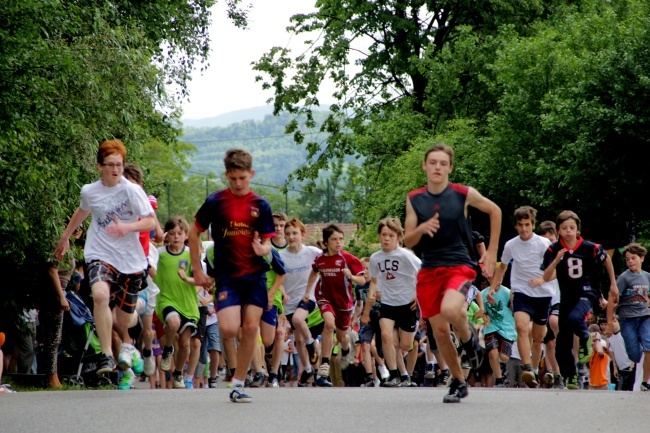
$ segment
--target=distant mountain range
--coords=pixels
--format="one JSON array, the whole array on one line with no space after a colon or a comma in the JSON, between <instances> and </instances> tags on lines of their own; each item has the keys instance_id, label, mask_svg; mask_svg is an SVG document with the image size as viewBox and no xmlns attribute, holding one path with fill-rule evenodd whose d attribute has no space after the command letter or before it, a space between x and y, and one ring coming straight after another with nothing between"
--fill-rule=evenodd
<instances>
[{"instance_id":1,"label":"distant mountain range","mask_svg":"<svg viewBox=\"0 0 650 433\"><path fill-rule=\"evenodd\" d=\"M303 127L301 131L305 134L305 141L301 146L295 143L292 135L285 134L285 126L296 116L286 113L276 116L272 116L272 107L267 106L236 111L205 119L183 119L183 133L180 140L194 144L197 148L197 152L191 159L192 171L223 173L223 156L227 149L234 148L242 148L249 151L254 157L255 181L270 183L274 185L284 185L289 174L305 163L307 155L305 148L308 141L323 143L328 135L318 131L318 127L310 130ZM327 118L327 111L314 112L314 117L318 126ZM299 120L299 124L303 125L304 121Z\"/></svg>"},{"instance_id":2,"label":"distant mountain range","mask_svg":"<svg viewBox=\"0 0 650 433\"><path fill-rule=\"evenodd\" d=\"M265 116L272 114L274 108L270 105L268 105L233 111L213 117L198 119L181 119L182 124L186 127L203 128L225 127L235 123L237 123L248 120L263 120Z\"/></svg>"}]
</instances>

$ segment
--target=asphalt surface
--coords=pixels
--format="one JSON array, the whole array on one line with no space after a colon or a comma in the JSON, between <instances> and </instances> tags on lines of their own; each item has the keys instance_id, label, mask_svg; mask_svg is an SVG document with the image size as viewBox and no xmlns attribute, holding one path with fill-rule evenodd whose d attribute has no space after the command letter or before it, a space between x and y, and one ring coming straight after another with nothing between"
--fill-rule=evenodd
<instances>
[{"instance_id":1,"label":"asphalt surface","mask_svg":"<svg viewBox=\"0 0 650 433\"><path fill-rule=\"evenodd\" d=\"M154 390L136 389L129 391L95 390L22 392L0 395L0 433L90 432L97 433L199 432L203 431L226 432L302 433L315 432L388 432L395 433L418 432L524 432L528 433L543 432L648 432L648 413L650 409L650 393L634 392L472 388L468 397L458 404L443 404L442 399L447 390L440 388L329 388L269 388L251 389L252 403L233 403L229 401L229 390L224 387L216 389L174 390Z\"/></svg>"}]
</instances>

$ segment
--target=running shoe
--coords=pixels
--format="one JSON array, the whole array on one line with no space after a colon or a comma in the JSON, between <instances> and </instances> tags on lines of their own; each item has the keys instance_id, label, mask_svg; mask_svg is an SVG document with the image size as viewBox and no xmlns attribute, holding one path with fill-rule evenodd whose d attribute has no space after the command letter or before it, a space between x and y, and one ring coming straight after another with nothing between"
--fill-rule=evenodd
<instances>
[{"instance_id":1,"label":"running shoe","mask_svg":"<svg viewBox=\"0 0 650 433\"><path fill-rule=\"evenodd\" d=\"M554 376L552 372L547 370L543 378L543 382L545 386L550 387L553 385L554 380Z\"/></svg>"},{"instance_id":2,"label":"running shoe","mask_svg":"<svg viewBox=\"0 0 650 433\"><path fill-rule=\"evenodd\" d=\"M147 357L143 357L144 359L144 372L145 376L153 376L156 370L156 365L155 360L152 353L152 355L151 355Z\"/></svg>"},{"instance_id":3,"label":"running shoe","mask_svg":"<svg viewBox=\"0 0 650 433\"><path fill-rule=\"evenodd\" d=\"M173 374L172 376L173 388L176 389L185 389L186 387L183 379L183 375L181 374Z\"/></svg>"},{"instance_id":4,"label":"running shoe","mask_svg":"<svg viewBox=\"0 0 650 433\"><path fill-rule=\"evenodd\" d=\"M298 387L307 387L311 386L309 381L312 376L312 372L308 372L304 370L303 370L301 374L300 378L298 382ZM329 374L329 369L328 369L326 374L325 375Z\"/></svg>"},{"instance_id":5,"label":"running shoe","mask_svg":"<svg viewBox=\"0 0 650 433\"><path fill-rule=\"evenodd\" d=\"M445 403L459 403L461 399L466 397L468 394L468 388L466 382L461 382L455 378L451 380L449 392L444 396L443 401Z\"/></svg>"},{"instance_id":6,"label":"running shoe","mask_svg":"<svg viewBox=\"0 0 650 433\"><path fill-rule=\"evenodd\" d=\"M553 383L552 388L555 389L564 389L564 381L561 375L559 374L554 374L553 379Z\"/></svg>"},{"instance_id":7,"label":"running shoe","mask_svg":"<svg viewBox=\"0 0 650 433\"><path fill-rule=\"evenodd\" d=\"M367 378L365 382L360 385L360 387L374 387L376 386L374 378L372 376L368 378Z\"/></svg>"},{"instance_id":8,"label":"running shoe","mask_svg":"<svg viewBox=\"0 0 650 433\"><path fill-rule=\"evenodd\" d=\"M580 342L579 353L578 358L578 362L584 364L588 364L590 360L592 353L592 341L591 334L589 334L588 339Z\"/></svg>"},{"instance_id":9,"label":"running shoe","mask_svg":"<svg viewBox=\"0 0 650 433\"><path fill-rule=\"evenodd\" d=\"M218 382L217 378L209 378L208 381L208 388L213 389L217 388L218 386Z\"/></svg>"},{"instance_id":10,"label":"running shoe","mask_svg":"<svg viewBox=\"0 0 650 433\"><path fill-rule=\"evenodd\" d=\"M423 381L423 387L435 387L436 385L436 376L435 371L432 369L434 368L428 369L429 368L427 365L427 370L425 373Z\"/></svg>"},{"instance_id":11,"label":"running shoe","mask_svg":"<svg viewBox=\"0 0 650 433\"><path fill-rule=\"evenodd\" d=\"M521 379L528 388L537 388L539 385L536 375L532 370L525 370L522 372Z\"/></svg>"},{"instance_id":12,"label":"running shoe","mask_svg":"<svg viewBox=\"0 0 650 433\"><path fill-rule=\"evenodd\" d=\"M118 359L118 367L125 371L133 366L133 354L135 350L134 346L128 343L123 343L121 347L120 353Z\"/></svg>"},{"instance_id":13,"label":"running shoe","mask_svg":"<svg viewBox=\"0 0 650 433\"><path fill-rule=\"evenodd\" d=\"M649 384L646 382L642 382L640 386L640 391L645 392L650 391L650 384Z\"/></svg>"},{"instance_id":14,"label":"running shoe","mask_svg":"<svg viewBox=\"0 0 650 433\"><path fill-rule=\"evenodd\" d=\"M243 387L239 386L232 387L230 394L230 401L237 403L248 403L252 402L252 397L248 395L245 391Z\"/></svg>"},{"instance_id":15,"label":"running shoe","mask_svg":"<svg viewBox=\"0 0 650 433\"><path fill-rule=\"evenodd\" d=\"M266 384L266 387L271 388L279 388L279 382L277 377L272 377L274 378L270 378Z\"/></svg>"},{"instance_id":16,"label":"running shoe","mask_svg":"<svg viewBox=\"0 0 650 433\"><path fill-rule=\"evenodd\" d=\"M113 357L102 353L99 358L97 365L97 371L96 371L98 375L111 373L115 368L115 361Z\"/></svg>"},{"instance_id":17,"label":"running shoe","mask_svg":"<svg viewBox=\"0 0 650 433\"><path fill-rule=\"evenodd\" d=\"M578 377L577 375L573 375L572 377L567 379L566 384L566 388L570 390L576 390L580 389L580 385L578 381Z\"/></svg>"},{"instance_id":18,"label":"running shoe","mask_svg":"<svg viewBox=\"0 0 650 433\"><path fill-rule=\"evenodd\" d=\"M409 376L405 376L400 378L400 387L416 387L418 386L417 383L413 382Z\"/></svg>"},{"instance_id":19,"label":"running shoe","mask_svg":"<svg viewBox=\"0 0 650 433\"><path fill-rule=\"evenodd\" d=\"M164 347L160 364L160 369L163 371L170 371L172 363L172 358L174 351L174 347L172 346L170 347Z\"/></svg>"},{"instance_id":20,"label":"running shoe","mask_svg":"<svg viewBox=\"0 0 650 433\"><path fill-rule=\"evenodd\" d=\"M377 371L379 372L380 378L383 382L384 381L390 378L390 375L387 367L383 364L377 366Z\"/></svg>"},{"instance_id":21,"label":"running shoe","mask_svg":"<svg viewBox=\"0 0 650 433\"><path fill-rule=\"evenodd\" d=\"M250 385L250 387L254 388L258 388L263 387L267 380L267 376L262 372L257 372L254 377Z\"/></svg>"},{"instance_id":22,"label":"running shoe","mask_svg":"<svg viewBox=\"0 0 650 433\"><path fill-rule=\"evenodd\" d=\"M383 387L400 387L401 385L401 381L400 377L394 377L390 379L383 382L380 386Z\"/></svg>"},{"instance_id":23,"label":"running shoe","mask_svg":"<svg viewBox=\"0 0 650 433\"><path fill-rule=\"evenodd\" d=\"M120 381L117 386L118 391L119 390L129 390L132 388L132 384L135 378L135 374L133 370L130 368L122 372L122 377Z\"/></svg>"},{"instance_id":24,"label":"running shoe","mask_svg":"<svg viewBox=\"0 0 650 433\"><path fill-rule=\"evenodd\" d=\"M329 376L325 376L317 375L315 382L315 385L319 387L332 387L332 384L328 377Z\"/></svg>"},{"instance_id":25,"label":"running shoe","mask_svg":"<svg viewBox=\"0 0 650 433\"><path fill-rule=\"evenodd\" d=\"M184 388L189 389L194 389L194 383L192 379L186 379L184 382Z\"/></svg>"},{"instance_id":26,"label":"running shoe","mask_svg":"<svg viewBox=\"0 0 650 433\"><path fill-rule=\"evenodd\" d=\"M132 354L132 366L133 370L136 374L140 374L143 373L144 369L144 361L140 353L137 349L134 348Z\"/></svg>"},{"instance_id":27,"label":"running shoe","mask_svg":"<svg viewBox=\"0 0 650 433\"><path fill-rule=\"evenodd\" d=\"M438 376L438 382L437 386L440 387L444 387L448 386L450 378L450 373L448 369L444 369L446 370L442 370Z\"/></svg>"},{"instance_id":28,"label":"running shoe","mask_svg":"<svg viewBox=\"0 0 650 433\"><path fill-rule=\"evenodd\" d=\"M309 344L306 344L306 349L307 349L310 362L311 365L315 365L317 363L318 359L318 355L315 350L315 343L313 342Z\"/></svg>"},{"instance_id":29,"label":"running shoe","mask_svg":"<svg viewBox=\"0 0 650 433\"><path fill-rule=\"evenodd\" d=\"M473 326L468 324L471 334L470 339L462 344L464 350L471 368L478 369L481 365L483 361L484 353L484 349L479 345L475 330Z\"/></svg>"},{"instance_id":30,"label":"running shoe","mask_svg":"<svg viewBox=\"0 0 650 433\"><path fill-rule=\"evenodd\" d=\"M17 392L11 389L9 384L0 384L0 394L16 393L14 392Z\"/></svg>"},{"instance_id":31,"label":"running shoe","mask_svg":"<svg viewBox=\"0 0 650 433\"><path fill-rule=\"evenodd\" d=\"M344 356L343 355L343 351L341 348L341 357L339 363L341 370L345 370L350 364L355 357L355 348L351 345L350 344L348 353Z\"/></svg>"},{"instance_id":32,"label":"running shoe","mask_svg":"<svg viewBox=\"0 0 650 433\"><path fill-rule=\"evenodd\" d=\"M507 385L503 379L502 377L501 381L496 382L493 388L507 388Z\"/></svg>"}]
</instances>

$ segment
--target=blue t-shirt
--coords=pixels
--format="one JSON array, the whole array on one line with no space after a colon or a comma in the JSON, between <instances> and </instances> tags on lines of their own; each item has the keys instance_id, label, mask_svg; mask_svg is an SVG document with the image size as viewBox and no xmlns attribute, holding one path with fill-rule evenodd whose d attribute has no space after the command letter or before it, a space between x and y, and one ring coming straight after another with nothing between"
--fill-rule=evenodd
<instances>
[{"instance_id":1,"label":"blue t-shirt","mask_svg":"<svg viewBox=\"0 0 650 433\"><path fill-rule=\"evenodd\" d=\"M496 332L505 339L511 341L516 341L517 337L515 326L515 321L513 313L509 307L510 299L510 289L502 285L498 291L494 294L495 304L489 303L487 299L489 288L484 289L481 293L483 298L485 310L490 319L490 323L485 327L484 331L486 335L490 333Z\"/></svg>"}]
</instances>

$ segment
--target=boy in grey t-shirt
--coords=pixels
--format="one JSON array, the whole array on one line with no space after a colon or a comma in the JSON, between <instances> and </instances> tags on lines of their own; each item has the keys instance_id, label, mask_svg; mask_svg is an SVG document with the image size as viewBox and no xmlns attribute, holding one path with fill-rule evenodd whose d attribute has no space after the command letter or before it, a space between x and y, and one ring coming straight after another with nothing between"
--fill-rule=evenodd
<instances>
[{"instance_id":1,"label":"boy in grey t-shirt","mask_svg":"<svg viewBox=\"0 0 650 433\"><path fill-rule=\"evenodd\" d=\"M619 293L619 300L617 305L611 297L607 309L607 330L610 334L613 323L613 315L615 306L628 358L636 363L640 363L642 351L644 355L643 370L643 380L640 387L641 391L650 391L650 386L647 382L650 378L650 309L648 305L648 291L650 287L650 273L642 270L642 264L647 252L646 248L636 243L631 243L622 250L628 269L618 277L617 282Z\"/></svg>"}]
</instances>

